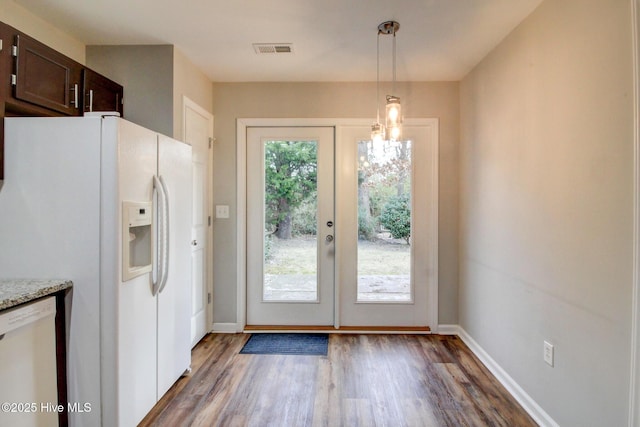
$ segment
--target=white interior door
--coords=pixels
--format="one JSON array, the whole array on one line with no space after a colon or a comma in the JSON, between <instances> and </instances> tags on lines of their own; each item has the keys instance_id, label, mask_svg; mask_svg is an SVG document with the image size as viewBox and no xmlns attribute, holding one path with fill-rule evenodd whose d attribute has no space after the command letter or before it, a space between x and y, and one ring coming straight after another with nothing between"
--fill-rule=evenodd
<instances>
[{"instance_id":1,"label":"white interior door","mask_svg":"<svg viewBox=\"0 0 640 427\"><path fill-rule=\"evenodd\" d=\"M248 127L247 135L247 325L334 325L334 220L334 127L297 127L289 128L267 127Z\"/></svg>"},{"instance_id":2,"label":"white interior door","mask_svg":"<svg viewBox=\"0 0 640 427\"><path fill-rule=\"evenodd\" d=\"M208 280L209 275L207 259L209 259L210 223L210 188L209 179L211 166L210 145L213 134L213 116L205 110L187 98L184 98L184 141L191 145L193 150L192 165L193 197L192 243L191 250L192 282L191 342L194 347L208 331L208 309L210 305Z\"/></svg>"}]
</instances>

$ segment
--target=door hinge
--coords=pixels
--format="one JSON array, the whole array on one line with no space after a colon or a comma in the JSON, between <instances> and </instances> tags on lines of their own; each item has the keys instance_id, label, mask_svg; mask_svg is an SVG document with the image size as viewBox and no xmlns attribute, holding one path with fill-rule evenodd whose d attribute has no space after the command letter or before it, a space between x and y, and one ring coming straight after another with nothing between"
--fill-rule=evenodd
<instances>
[{"instance_id":1,"label":"door hinge","mask_svg":"<svg viewBox=\"0 0 640 427\"><path fill-rule=\"evenodd\" d=\"M216 138L212 137L209 137L209 148L212 148L212 144L216 142Z\"/></svg>"},{"instance_id":2,"label":"door hinge","mask_svg":"<svg viewBox=\"0 0 640 427\"><path fill-rule=\"evenodd\" d=\"M16 45L12 45L12 47L11 52L12 56L17 57L18 55L18 47Z\"/></svg>"},{"instance_id":3,"label":"door hinge","mask_svg":"<svg viewBox=\"0 0 640 427\"><path fill-rule=\"evenodd\" d=\"M212 218L209 214L208 219L208 226L211 226L212 224Z\"/></svg>"},{"instance_id":4,"label":"door hinge","mask_svg":"<svg viewBox=\"0 0 640 427\"><path fill-rule=\"evenodd\" d=\"M211 302L211 293L209 292L208 291L207 296L208 304L212 303Z\"/></svg>"},{"instance_id":5,"label":"door hinge","mask_svg":"<svg viewBox=\"0 0 640 427\"><path fill-rule=\"evenodd\" d=\"M17 82L17 78L16 74L11 74L11 84L12 86L16 86Z\"/></svg>"}]
</instances>

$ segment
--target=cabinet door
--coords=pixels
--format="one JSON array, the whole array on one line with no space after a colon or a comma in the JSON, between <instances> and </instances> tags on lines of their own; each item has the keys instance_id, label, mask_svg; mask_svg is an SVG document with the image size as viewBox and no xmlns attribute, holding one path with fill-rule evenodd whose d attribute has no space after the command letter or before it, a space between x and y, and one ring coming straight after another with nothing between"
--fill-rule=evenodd
<instances>
[{"instance_id":1,"label":"cabinet door","mask_svg":"<svg viewBox=\"0 0 640 427\"><path fill-rule=\"evenodd\" d=\"M14 97L67 115L80 115L78 86L80 82L82 66L68 57L25 35L17 35L15 38L17 50L16 63L16 83L14 87Z\"/></svg>"},{"instance_id":2,"label":"cabinet door","mask_svg":"<svg viewBox=\"0 0 640 427\"><path fill-rule=\"evenodd\" d=\"M89 69L84 68L83 72L84 112L101 111L118 111L123 117L123 86Z\"/></svg>"}]
</instances>

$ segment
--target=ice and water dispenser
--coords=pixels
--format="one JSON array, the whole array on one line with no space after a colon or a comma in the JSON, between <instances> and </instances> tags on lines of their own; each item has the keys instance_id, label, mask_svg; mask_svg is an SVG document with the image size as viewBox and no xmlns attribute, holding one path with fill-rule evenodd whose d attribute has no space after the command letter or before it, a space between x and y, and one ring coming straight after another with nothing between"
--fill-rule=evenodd
<instances>
[{"instance_id":1,"label":"ice and water dispenser","mask_svg":"<svg viewBox=\"0 0 640 427\"><path fill-rule=\"evenodd\" d=\"M127 281L152 270L152 258L153 254L152 245L152 202L133 202L125 201L123 204L123 216L122 220L123 232L123 269L123 281Z\"/></svg>"}]
</instances>

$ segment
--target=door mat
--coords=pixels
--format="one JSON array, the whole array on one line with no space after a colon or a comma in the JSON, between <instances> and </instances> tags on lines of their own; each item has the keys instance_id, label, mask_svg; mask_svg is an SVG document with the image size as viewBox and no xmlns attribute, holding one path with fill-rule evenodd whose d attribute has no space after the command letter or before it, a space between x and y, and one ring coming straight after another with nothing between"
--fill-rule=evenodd
<instances>
[{"instance_id":1,"label":"door mat","mask_svg":"<svg viewBox=\"0 0 640 427\"><path fill-rule=\"evenodd\" d=\"M328 351L328 334L292 333L265 333L263 334L252 334L249 339L240 352L240 354L267 354L290 355L327 355Z\"/></svg>"}]
</instances>

